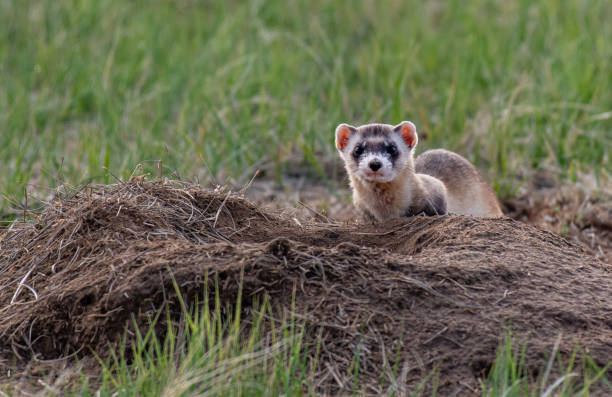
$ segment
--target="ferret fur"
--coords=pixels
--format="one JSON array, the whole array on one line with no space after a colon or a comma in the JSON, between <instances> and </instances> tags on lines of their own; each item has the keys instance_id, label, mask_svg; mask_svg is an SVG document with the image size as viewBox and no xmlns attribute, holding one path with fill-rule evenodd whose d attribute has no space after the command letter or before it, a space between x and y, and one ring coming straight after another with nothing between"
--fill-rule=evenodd
<instances>
[{"instance_id":1,"label":"ferret fur","mask_svg":"<svg viewBox=\"0 0 612 397\"><path fill-rule=\"evenodd\" d=\"M353 192L353 203L364 219L374 221L382 221L395 218L420 214L430 215L461 214L483 217L503 217L498 201L492 188L469 161L457 154L443 149L428 150L413 160L414 150L418 140L416 130L413 123L405 121L396 126L384 124L368 124L357 128L346 124L340 124L336 130L336 145L345 164ZM373 162L380 163L380 169L374 171L368 166ZM364 149L363 154L356 156L355 150L360 144ZM387 150L390 145L396 147L397 152L392 155Z\"/></svg>"}]
</instances>

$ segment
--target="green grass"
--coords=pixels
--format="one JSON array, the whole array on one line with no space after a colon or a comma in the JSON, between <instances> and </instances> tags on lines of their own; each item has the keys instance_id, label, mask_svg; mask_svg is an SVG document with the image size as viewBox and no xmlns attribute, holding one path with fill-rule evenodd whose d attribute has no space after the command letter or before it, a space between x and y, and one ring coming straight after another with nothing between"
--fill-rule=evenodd
<instances>
[{"instance_id":1,"label":"green grass","mask_svg":"<svg viewBox=\"0 0 612 397\"><path fill-rule=\"evenodd\" d=\"M313 361L309 360L307 348L303 344L305 333L303 325L294 318L283 319L278 326L269 327L265 318L274 316L274 312L267 301L255 308L259 313L246 338L240 335L239 301L234 315L221 322L221 305L217 297L210 311L206 301L203 310L194 316L185 314L185 327L168 327L163 343L158 340L151 328L145 336L137 334L136 344L129 350L123 344L118 353L112 352L112 359L102 364L101 386L91 387L86 377L72 395L91 396L150 396L213 395L223 396L316 395L315 387L318 358L318 348ZM578 351L564 360L558 353L558 343L554 346L547 364L539 372L536 380L526 370L525 354L526 344L519 350L509 332L498 350L497 357L487 377L482 380L482 397L590 396L594 386L612 391L612 383L605 376L612 363L601 369L587 355L578 360ZM346 376L352 381L349 392L353 395L364 394L359 384L359 346ZM407 395L418 396L426 383L433 387L430 395L435 396L438 373L434 371L425 377L414 390L406 390ZM392 385L385 385L385 377L381 375L380 389L390 396L401 394L395 386L398 360L395 360ZM127 357L135 357L129 364ZM267 336L264 330L271 330Z\"/></svg>"},{"instance_id":2,"label":"green grass","mask_svg":"<svg viewBox=\"0 0 612 397\"><path fill-rule=\"evenodd\" d=\"M99 359L102 369L100 379L93 378L92 387L86 377L73 392L74 396L170 396L206 395L223 396L255 396L286 395L297 396L313 394L307 378L318 364L307 359L308 349L302 345L304 328L296 319L279 317L266 299L259 305L256 301L252 309L255 314L252 323L245 324L241 317L241 297L232 306L221 303L218 292L214 295L214 302L209 302L205 290L202 305L193 305L196 309L188 309L187 304L181 299L183 318L174 324L167 311L166 316L164 337L159 339L153 328L160 321L159 316L151 321L151 325L144 336L135 324L130 330L135 334L135 340L129 348L124 342L117 350L111 350L111 358L106 360Z\"/></svg>"},{"instance_id":3,"label":"green grass","mask_svg":"<svg viewBox=\"0 0 612 397\"><path fill-rule=\"evenodd\" d=\"M499 396L510 397L541 396L539 397L556 396L562 397L569 396L589 396L594 385L600 386L612 393L612 383L606 378L606 374L612 365L612 361L606 366L601 368L586 355L577 361L578 350L574 350L573 354L564 360L558 353L560 338L556 342L545 367L541 369L536 380L526 371L525 352L528 346L524 345L520 349L514 345L512 336L509 332L498 350L495 362L483 384L482 397L494 397Z\"/></svg>"},{"instance_id":4,"label":"green grass","mask_svg":"<svg viewBox=\"0 0 612 397\"><path fill-rule=\"evenodd\" d=\"M612 8L607 0L515 0L384 1L179 0L0 0L0 219L10 218L24 201L24 187L29 189L31 203L45 198L56 185L113 181L105 168L126 179L138 163L156 176L156 162L161 159L166 176L177 172L181 177L246 182L262 166L278 179L297 157L309 165L313 176L325 183L328 178L320 164L336 159L332 133L338 123L414 121L422 134L421 147L445 147L463 154L488 173L502 197L517 188L516 174L533 169L554 168L570 180L585 172L600 177L612 170L612 23ZM225 394L264 394L308 392L309 379L299 335L288 322L271 345L254 333L246 347L234 338L238 317L222 325L214 314L203 312L168 330L167 337L159 341L151 332L140 336L135 346L124 346L103 369L101 395L132 395L150 391L153 395L187 386L207 390L228 386ZM519 370L520 356L504 347L485 388L484 395L513 395L525 390L528 377ZM215 373L210 363L226 362L227 373ZM134 348L137 365L128 365L124 354ZM559 387L575 391L572 381L568 376ZM597 378L600 370L590 367L594 374L585 384ZM358 360L351 373L359 377ZM566 362L567 374L577 370Z\"/></svg>"},{"instance_id":5,"label":"green grass","mask_svg":"<svg viewBox=\"0 0 612 397\"><path fill-rule=\"evenodd\" d=\"M373 121L396 123L404 119L412 119L427 136L420 147L445 147L463 153L491 176L501 196L518 186L513 174L540 167L553 167L572 179L584 171L599 176L612 168L612 72L612 8L607 0L475 1L317 1L133 0L0 0L0 215L22 204L25 184L38 199L64 180L72 184L112 181L104 168L125 179L139 162L153 174L156 160L162 159L165 174L176 172L183 177L245 182L262 166L279 178L297 156L310 165L314 177L326 180L320 164L336 158L332 133L338 122L363 123Z\"/></svg>"},{"instance_id":6,"label":"green grass","mask_svg":"<svg viewBox=\"0 0 612 397\"><path fill-rule=\"evenodd\" d=\"M321 346L320 338L316 338L315 346L310 346L305 342L309 332L321 335L320 331L304 325L294 314L293 304L290 313L279 314L267 298L251 302L250 310L253 315L247 322L242 316L242 295L240 291L233 304L221 301L217 280L214 294L210 298L207 288L203 292L203 301L191 304L182 297L178 285L174 283L183 316L178 322L171 316L167 306L149 321L149 326L143 329L134 323L125 330L133 336L129 344L124 340L117 348L111 347L107 358L103 359L94 352L100 366L99 375L73 373L75 368L69 368L50 385L44 382L34 382L36 388L46 387L41 395L66 395L86 397L171 396L264 396L279 395L304 396L317 395L318 376L326 370L318 363ZM541 368L536 379L528 373L525 355L528 345L516 346L512 335L508 332L498 350L495 361L487 376L481 380L483 397L589 396L594 387L612 389L612 382L605 376L612 363L603 368L598 367L588 356L575 350L569 358L558 354L560 338L556 342L546 365ZM423 395L422 388L428 384L432 396L436 396L439 376L445 376L435 369L430 373L412 390L403 390L398 372L401 353L399 349L387 368L382 369L378 387L388 396L403 395L415 396ZM344 379L345 388L342 394L360 395L364 393L359 377L361 348L358 343L347 372L334 375ZM21 395L22 386L0 386L0 396ZM208 286L208 275L203 283Z\"/></svg>"},{"instance_id":7,"label":"green grass","mask_svg":"<svg viewBox=\"0 0 612 397\"><path fill-rule=\"evenodd\" d=\"M313 347L304 344L309 329L291 313L287 316L279 316L267 299L252 305L253 319L247 323L241 316L242 298L238 296L234 305L221 303L217 286L213 301L209 301L207 290L203 294L205 301L188 306L179 295L183 315L180 321L173 321L167 309L158 313L143 334L135 323L127 329L134 336L131 344L121 343L118 348L111 348L109 359L98 359L100 366L100 376L82 375L75 377L71 369L57 378L64 380L47 387L45 395L66 395L86 397L171 396L264 396L279 395L304 396L317 395L317 373L321 373L319 362L320 342ZM555 345L546 364L535 378L528 373L525 355L528 345L516 346L512 335L508 333L499 347L494 365L483 380L480 393L483 397L590 396L594 387L612 390L612 382L605 376L612 363L603 368L598 367L586 354L579 357L577 349L569 358L558 354L559 340ZM387 396L404 395L414 396L423 395L422 390L425 385L430 386L430 396L436 396L438 378L444 375L435 370L429 374L412 390L400 390L398 368L400 350L395 358L381 374L379 387ZM346 374L339 374L345 381L344 394L362 395L364 391L359 383L360 349L358 345ZM0 386L0 396L19 395L19 390ZM164 325L161 339L158 333L162 320Z\"/></svg>"}]
</instances>

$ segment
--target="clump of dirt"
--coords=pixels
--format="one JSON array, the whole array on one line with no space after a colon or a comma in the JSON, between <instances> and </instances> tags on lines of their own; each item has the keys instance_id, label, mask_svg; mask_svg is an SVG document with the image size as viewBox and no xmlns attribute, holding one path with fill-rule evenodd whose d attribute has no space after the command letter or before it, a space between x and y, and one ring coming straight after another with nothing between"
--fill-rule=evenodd
<instances>
[{"instance_id":1,"label":"clump of dirt","mask_svg":"<svg viewBox=\"0 0 612 397\"><path fill-rule=\"evenodd\" d=\"M517 220L536 225L542 228L583 244L589 252L604 262L612 264L612 197L603 193L598 195L576 186L569 185L562 187L534 188L519 197L506 200L504 204L506 214Z\"/></svg>"},{"instance_id":2,"label":"clump of dirt","mask_svg":"<svg viewBox=\"0 0 612 397\"><path fill-rule=\"evenodd\" d=\"M493 363L498 345L508 326L527 338L526 362L534 374L543 367L559 333L563 338L559 353L568 356L577 345L585 349L597 364L606 365L612 355L612 267L589 255L579 246L549 232L509 219L481 219L463 216L411 217L373 225L308 221L262 209L224 190L207 191L186 183L154 183L132 182L86 189L69 198L55 200L33 224L14 224L0 239L0 367L12 362L88 355L91 349L103 353L134 317L142 325L167 302L175 302L173 277L188 300L203 292L206 273L217 273L221 298L230 303L242 288L242 296L250 298L267 294L278 307L290 310L295 295L295 309L307 326L321 330L320 371L335 371L334 376L321 377L320 391L335 393L352 389L352 381L341 376L348 373L356 351L360 351L359 385L365 390L378 391L380 377L399 350L401 381L413 389L436 367L440 370L439 393L477 391L478 381ZM314 344L320 332L310 332L306 342ZM249 301L245 299L243 307L248 317Z\"/></svg>"}]
</instances>

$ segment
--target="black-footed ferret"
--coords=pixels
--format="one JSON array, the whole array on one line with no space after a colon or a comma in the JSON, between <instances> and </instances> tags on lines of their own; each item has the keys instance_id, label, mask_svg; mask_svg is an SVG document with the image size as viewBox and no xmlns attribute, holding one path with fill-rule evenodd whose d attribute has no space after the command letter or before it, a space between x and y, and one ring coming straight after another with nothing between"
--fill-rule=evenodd
<instances>
[{"instance_id":1,"label":"black-footed ferret","mask_svg":"<svg viewBox=\"0 0 612 397\"><path fill-rule=\"evenodd\" d=\"M341 124L336 128L335 137L336 146L344 162L352 187L354 205L366 220L384 220L423 213L427 215L462 214L483 217L499 217L503 215L494 191L470 162L458 154L442 149L429 150L423 153L414 161L413 156L418 140L415 125L409 121L404 121L396 126L381 124L367 124L357 128L346 124Z\"/></svg>"}]
</instances>

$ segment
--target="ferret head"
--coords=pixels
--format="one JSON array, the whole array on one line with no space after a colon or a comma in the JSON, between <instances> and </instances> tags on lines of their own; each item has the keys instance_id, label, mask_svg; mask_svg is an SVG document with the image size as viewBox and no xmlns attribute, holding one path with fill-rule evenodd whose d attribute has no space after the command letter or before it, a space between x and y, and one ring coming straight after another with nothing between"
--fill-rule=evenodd
<instances>
[{"instance_id":1,"label":"ferret head","mask_svg":"<svg viewBox=\"0 0 612 397\"><path fill-rule=\"evenodd\" d=\"M393 180L408 166L412 165L412 156L418 140L415 125L409 121L404 121L396 126L384 124L370 124L356 127L346 124L340 124L335 130L335 143L345 163L348 172L364 182L374 182L385 183Z\"/></svg>"}]
</instances>

